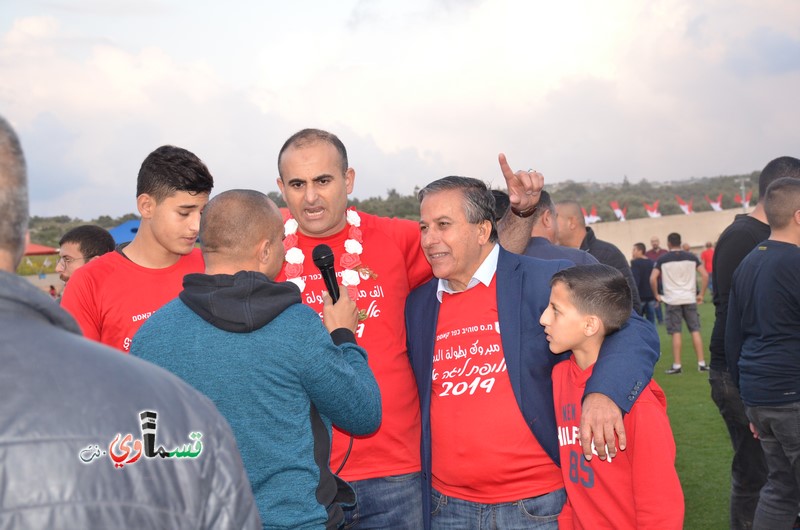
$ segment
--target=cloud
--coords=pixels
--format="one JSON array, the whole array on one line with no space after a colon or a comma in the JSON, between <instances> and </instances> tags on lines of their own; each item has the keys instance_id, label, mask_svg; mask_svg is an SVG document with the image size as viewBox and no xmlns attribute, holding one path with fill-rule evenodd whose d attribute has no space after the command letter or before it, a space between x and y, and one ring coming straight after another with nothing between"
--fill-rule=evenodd
<instances>
[{"instance_id":1,"label":"cloud","mask_svg":"<svg viewBox=\"0 0 800 530\"><path fill-rule=\"evenodd\" d=\"M273 5L244 1L238 11L223 5L176 3L150 11L137 2L73 1L47 4L11 2L13 13L0 33L0 109L19 131L30 163L34 214L84 217L133 211L136 173L145 155L166 142L195 151L210 167L220 191L238 186L275 192L277 150L286 138L304 126L328 129L342 137L357 173L356 197L382 195L390 188L404 194L446 174L467 175L502 184L496 153L504 151L515 169L538 168L549 180L655 180L750 172L779 154L795 154L800 140L792 110L800 84L800 3L784 0L674 0L540 3L509 0L415 0L405 3L358 0L343 4Z\"/></svg>"},{"instance_id":2,"label":"cloud","mask_svg":"<svg viewBox=\"0 0 800 530\"><path fill-rule=\"evenodd\" d=\"M734 44L730 50L727 59L728 67L742 77L749 77L757 75L779 75L796 72L800 72L800 40L778 31L763 27L754 31L744 39Z\"/></svg>"}]
</instances>

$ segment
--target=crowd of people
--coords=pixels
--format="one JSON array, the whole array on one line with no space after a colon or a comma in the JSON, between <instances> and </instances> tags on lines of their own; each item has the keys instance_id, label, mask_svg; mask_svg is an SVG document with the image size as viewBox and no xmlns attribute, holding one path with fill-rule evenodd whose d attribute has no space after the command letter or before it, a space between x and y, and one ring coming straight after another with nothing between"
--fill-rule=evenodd
<instances>
[{"instance_id":1,"label":"crowd of people","mask_svg":"<svg viewBox=\"0 0 800 530\"><path fill-rule=\"evenodd\" d=\"M669 251L635 244L631 265L613 244L598 239L574 202L553 203L536 171L514 171L503 154L498 156L507 194L491 191L481 180L455 176L440 178L419 191L420 222L381 217L347 208L356 174L343 143L332 132L305 128L287 139L277 154L278 181L289 215L257 190L227 190L210 199L216 179L198 156L182 147L160 146L144 159L137 178L136 204L142 223L132 242L115 247L107 232L79 227L62 238L58 271L66 283L60 307L12 274L19 263L27 222L27 175L21 146L9 124L0 118L0 320L4 341L2 378L13 398L0 403L0 459L14 464L3 468L0 525L20 528L682 528L685 506L675 467L675 444L666 414L666 398L651 376L661 348L654 322L665 302L667 330L672 335L674 363L668 373L680 373L680 321L685 320L697 349L698 367L706 371L696 305L706 293L708 271L698 258L681 250L681 235L668 235ZM790 411L768 409L779 398L749 385L742 408L757 426L768 465L777 460L783 437L774 433ZM742 344L740 371L722 369L730 385L759 378L741 364L763 365L763 347L751 338L761 324L728 327L744 333L728 344ZM751 293L730 278L719 278L722 236L712 257L715 304L720 290L736 283L728 319L752 318ZM777 527L788 493L767 495L756 519ZM790 187L765 215L800 222ZM779 485L785 488L796 477L784 472ZM720 369L711 361L712 392ZM329 278L323 257L340 273Z\"/></svg>"}]
</instances>

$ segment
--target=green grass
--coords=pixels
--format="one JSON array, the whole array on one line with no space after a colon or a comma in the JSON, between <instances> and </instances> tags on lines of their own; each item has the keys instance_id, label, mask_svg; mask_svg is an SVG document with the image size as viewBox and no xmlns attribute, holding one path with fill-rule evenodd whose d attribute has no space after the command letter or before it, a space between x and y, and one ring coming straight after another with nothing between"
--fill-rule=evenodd
<instances>
[{"instance_id":1,"label":"green grass","mask_svg":"<svg viewBox=\"0 0 800 530\"><path fill-rule=\"evenodd\" d=\"M48 255L46 256L29 256L23 257L16 273L22 276L41 274L54 273L58 255Z\"/></svg>"},{"instance_id":2,"label":"green grass","mask_svg":"<svg viewBox=\"0 0 800 530\"><path fill-rule=\"evenodd\" d=\"M658 326L661 343L661 358L656 366L654 378L663 389L668 399L668 412L677 448L676 466L683 489L686 511L684 528L690 530L723 529L728 528L728 508L730 485L730 467L732 452L729 436L716 406L711 399L707 372L698 372L696 368L696 358L689 333L683 325L681 358L684 372L679 375L667 375L663 372L672 366L672 344L663 325ZM697 307L701 318L701 332L703 339L706 362L710 360L708 345L714 320L714 307L707 296L707 302Z\"/></svg>"}]
</instances>

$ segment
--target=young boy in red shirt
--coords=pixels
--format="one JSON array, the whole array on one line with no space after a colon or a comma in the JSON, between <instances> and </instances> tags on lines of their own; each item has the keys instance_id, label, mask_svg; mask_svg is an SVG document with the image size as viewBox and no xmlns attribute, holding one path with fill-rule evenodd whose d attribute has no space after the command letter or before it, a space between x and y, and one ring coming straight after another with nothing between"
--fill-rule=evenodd
<instances>
[{"instance_id":1,"label":"young boy in red shirt","mask_svg":"<svg viewBox=\"0 0 800 530\"><path fill-rule=\"evenodd\" d=\"M579 430L582 398L586 381L591 375L604 338L624 326L631 314L632 304L629 286L620 272L610 266L599 264L574 267L560 271L552 277L550 303L540 319L552 352L558 354L572 350L572 358L553 367L552 378L562 474L568 498L559 518L559 529L605 528L624 529L657 528L661 530L683 528L684 502L682 490L674 465L676 449L666 410L666 399L660 387L653 380L643 389L635 404L624 419L627 447L611 463L599 459L585 460L581 452Z\"/></svg>"},{"instance_id":2,"label":"young boy in red shirt","mask_svg":"<svg viewBox=\"0 0 800 530\"><path fill-rule=\"evenodd\" d=\"M213 178L207 167L194 153L178 147L166 145L158 148L147 156L141 166L137 179L137 207L142 220L132 242L87 263L72 275L62 298L62 307L74 317L86 338L98 341L128 353L133 336L139 328L155 311L179 295L185 274L204 272L204 262L199 248L194 248L199 232L200 217L213 186Z\"/></svg>"}]
</instances>

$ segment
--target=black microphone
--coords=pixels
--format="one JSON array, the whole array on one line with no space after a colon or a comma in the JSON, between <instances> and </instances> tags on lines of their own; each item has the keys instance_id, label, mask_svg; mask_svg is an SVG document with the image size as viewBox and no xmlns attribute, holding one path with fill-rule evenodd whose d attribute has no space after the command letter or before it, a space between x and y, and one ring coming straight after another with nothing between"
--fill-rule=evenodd
<instances>
[{"instance_id":1,"label":"black microphone","mask_svg":"<svg viewBox=\"0 0 800 530\"><path fill-rule=\"evenodd\" d=\"M331 248L325 244L320 244L315 247L312 252L312 258L315 265L319 269L329 294L335 304L339 298L339 286L336 277L334 266L334 256Z\"/></svg>"}]
</instances>

